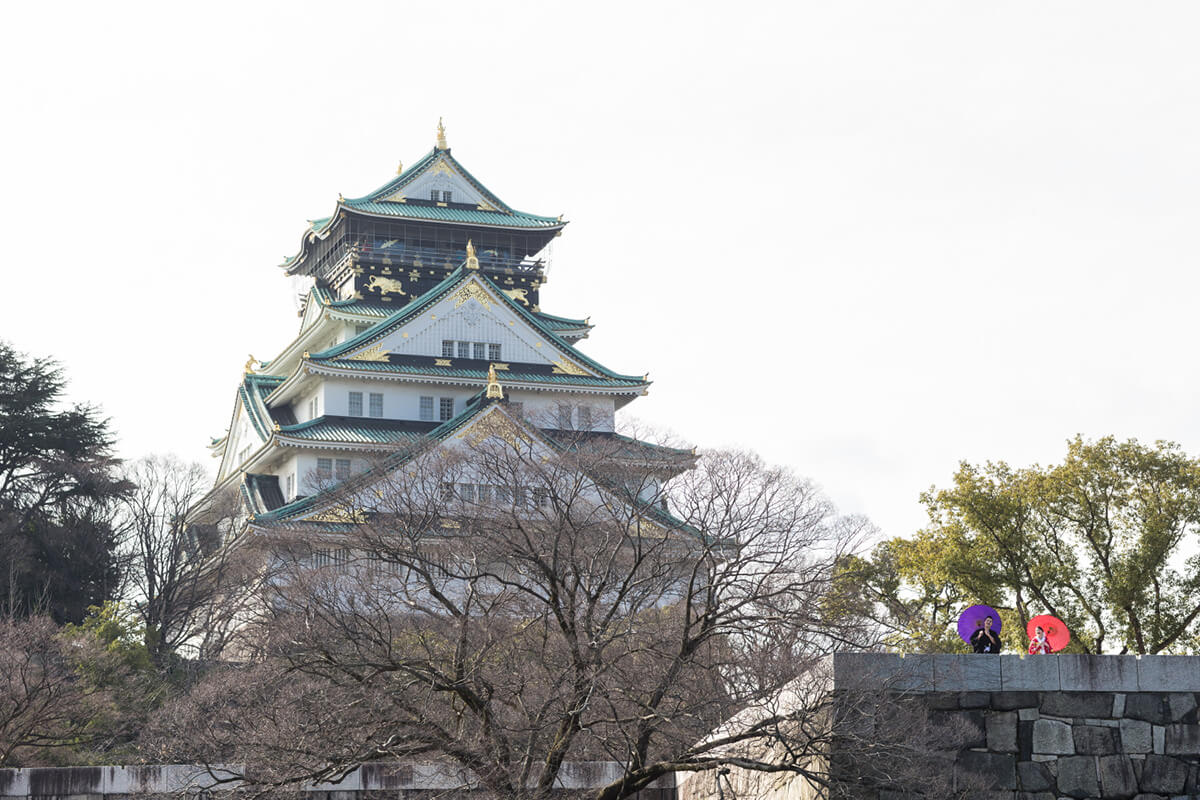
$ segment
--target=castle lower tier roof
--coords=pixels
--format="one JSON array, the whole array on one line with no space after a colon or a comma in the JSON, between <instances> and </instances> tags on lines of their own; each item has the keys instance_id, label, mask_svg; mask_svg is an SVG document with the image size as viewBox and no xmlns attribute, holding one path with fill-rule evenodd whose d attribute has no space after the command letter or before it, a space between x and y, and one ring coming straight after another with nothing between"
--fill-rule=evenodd
<instances>
[{"instance_id":1,"label":"castle lower tier roof","mask_svg":"<svg viewBox=\"0 0 1200 800\"><path fill-rule=\"evenodd\" d=\"M427 436L437 427L439 423L402 420L326 415L309 421L289 426L281 426L276 434L279 439L318 443L342 443L360 445L394 445L417 441Z\"/></svg>"},{"instance_id":2,"label":"castle lower tier roof","mask_svg":"<svg viewBox=\"0 0 1200 800\"><path fill-rule=\"evenodd\" d=\"M310 357L306 363L316 367L325 367L330 370L376 373L383 375L408 375L435 378L463 379L473 382L486 382L489 362L485 360L465 359L438 359L434 357L390 354L387 361L379 361ZM649 383L640 377L624 376L555 374L551 365L510 363L508 370L498 371L497 376L502 386L535 384L542 385L611 388L627 388L638 391ZM436 361L450 361L452 366L438 366ZM454 363L462 362L462 367Z\"/></svg>"}]
</instances>

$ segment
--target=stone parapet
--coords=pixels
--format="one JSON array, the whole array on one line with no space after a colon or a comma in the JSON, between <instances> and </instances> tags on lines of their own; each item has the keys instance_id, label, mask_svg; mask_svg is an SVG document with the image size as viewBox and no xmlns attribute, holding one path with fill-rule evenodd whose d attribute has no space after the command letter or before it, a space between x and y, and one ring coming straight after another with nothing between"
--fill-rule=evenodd
<instances>
[{"instance_id":1,"label":"stone parapet","mask_svg":"<svg viewBox=\"0 0 1200 800\"><path fill-rule=\"evenodd\" d=\"M959 719L966 724L947 755L960 786L985 784L979 795L999 800L1052 800L1056 798L1200 799L1200 656L1100 656L1074 655L1018 656L845 653L834 656L831 673L835 690L885 691L923 699L939 720ZM886 790L872 796L891 797Z\"/></svg>"},{"instance_id":2,"label":"stone parapet","mask_svg":"<svg viewBox=\"0 0 1200 800\"><path fill-rule=\"evenodd\" d=\"M1031 656L1005 655L912 654L904 656L884 653L840 653L833 656L833 675L835 688L875 687L906 691L1015 691L1200 692L1200 656L1132 656L1064 654Z\"/></svg>"}]
</instances>

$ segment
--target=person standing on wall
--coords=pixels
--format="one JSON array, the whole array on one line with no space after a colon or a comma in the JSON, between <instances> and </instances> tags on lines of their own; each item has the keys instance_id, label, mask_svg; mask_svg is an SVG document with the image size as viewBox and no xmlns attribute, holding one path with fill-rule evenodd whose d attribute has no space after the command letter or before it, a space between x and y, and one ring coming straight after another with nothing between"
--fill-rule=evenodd
<instances>
[{"instance_id":1,"label":"person standing on wall","mask_svg":"<svg viewBox=\"0 0 1200 800\"><path fill-rule=\"evenodd\" d=\"M1000 654L1001 642L998 633L992 630L994 622L993 617L989 615L983 619L982 626L971 635L970 643L975 654Z\"/></svg>"}]
</instances>

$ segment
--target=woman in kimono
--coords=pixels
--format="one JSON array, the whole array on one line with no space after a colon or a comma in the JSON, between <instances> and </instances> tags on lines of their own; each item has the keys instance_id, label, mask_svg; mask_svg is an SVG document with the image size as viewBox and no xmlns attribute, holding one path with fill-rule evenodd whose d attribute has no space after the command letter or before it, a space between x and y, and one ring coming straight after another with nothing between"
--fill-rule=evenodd
<instances>
[{"instance_id":1,"label":"woman in kimono","mask_svg":"<svg viewBox=\"0 0 1200 800\"><path fill-rule=\"evenodd\" d=\"M1028 652L1030 654L1048 654L1052 653L1050 645L1045 632L1041 626L1036 626L1035 631L1035 635L1030 641Z\"/></svg>"},{"instance_id":2,"label":"woman in kimono","mask_svg":"<svg viewBox=\"0 0 1200 800\"><path fill-rule=\"evenodd\" d=\"M975 654L1000 654L1001 643L999 635L991 629L994 621L992 615L984 618L982 626L971 635L970 643Z\"/></svg>"}]
</instances>

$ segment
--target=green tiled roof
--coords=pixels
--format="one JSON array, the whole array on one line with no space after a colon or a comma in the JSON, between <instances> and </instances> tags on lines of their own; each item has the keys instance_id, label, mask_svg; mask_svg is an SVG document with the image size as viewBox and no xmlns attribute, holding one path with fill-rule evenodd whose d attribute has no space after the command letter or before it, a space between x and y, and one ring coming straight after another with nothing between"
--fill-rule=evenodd
<instances>
[{"instance_id":1,"label":"green tiled roof","mask_svg":"<svg viewBox=\"0 0 1200 800\"><path fill-rule=\"evenodd\" d=\"M607 447L606 452L616 458L650 461L674 461L695 459L695 455L690 448L676 448L660 445L626 436L615 432L596 431L544 430L543 433L561 447L571 451L577 451L591 444Z\"/></svg>"},{"instance_id":2,"label":"green tiled roof","mask_svg":"<svg viewBox=\"0 0 1200 800\"><path fill-rule=\"evenodd\" d=\"M561 317L538 311L539 312L530 312L551 329L556 331L563 330L569 330L592 327L587 319L576 319Z\"/></svg>"},{"instance_id":3,"label":"green tiled roof","mask_svg":"<svg viewBox=\"0 0 1200 800\"><path fill-rule=\"evenodd\" d=\"M487 380L487 367L455 367L433 366L416 363L365 361L358 360L321 358L317 356L310 356L310 362L331 367L359 371L479 380ZM543 372L521 371L521 364L510 364L510 370L497 372L501 384L518 383L531 383L573 386L612 387L616 386L641 387L646 383L642 379L625 376L615 378L584 375L547 374ZM433 361L431 357L422 360Z\"/></svg>"},{"instance_id":4,"label":"green tiled roof","mask_svg":"<svg viewBox=\"0 0 1200 800\"><path fill-rule=\"evenodd\" d=\"M317 442L336 442L367 445L373 444L392 445L418 441L436 427L437 423L327 415L316 419L295 425L281 427L276 434L281 437Z\"/></svg>"},{"instance_id":5,"label":"green tiled roof","mask_svg":"<svg viewBox=\"0 0 1200 800\"><path fill-rule=\"evenodd\" d=\"M368 214L477 225L528 228L558 228L564 224L554 218L542 217L521 212L511 214L473 209L424 205L411 202L400 203L360 199L342 201L345 207Z\"/></svg>"},{"instance_id":6,"label":"green tiled roof","mask_svg":"<svg viewBox=\"0 0 1200 800\"><path fill-rule=\"evenodd\" d=\"M239 388L239 396L250 420L255 429L263 439L269 438L274 422L262 400L267 396L286 379L282 376L246 374Z\"/></svg>"},{"instance_id":7,"label":"green tiled roof","mask_svg":"<svg viewBox=\"0 0 1200 800\"><path fill-rule=\"evenodd\" d=\"M599 385L611 385L613 380L632 385L642 385L646 383L644 378L614 372L585 355L560 336L549 324L504 293L486 274L460 266L434 287L398 310L384 322L343 343L311 355L310 360L330 362L339 360L340 356L353 352L374 341L378 341L397 327L418 316L455 288L459 283L475 275L505 304L541 333L563 354L591 368L609 381ZM582 385L588 376L555 375L546 377L566 379L549 381L555 383ZM360 367L365 364L379 364L385 372L393 363L352 361L344 366ZM454 374L451 367L450 377L468 377ZM429 372L421 374L441 374Z\"/></svg>"},{"instance_id":8,"label":"green tiled roof","mask_svg":"<svg viewBox=\"0 0 1200 800\"><path fill-rule=\"evenodd\" d=\"M380 473L384 474L402 464L418 452L424 441L441 441L446 439L487 406L484 400L484 392L479 392L466 403L462 412L448 421L442 422L426 432L423 436L417 436L402 444L411 443L411 447L402 447L366 472L355 477L362 479ZM259 523L271 523L280 521L299 514L328 501L330 492L326 491L315 495L298 499L267 514L259 515L255 521Z\"/></svg>"}]
</instances>

